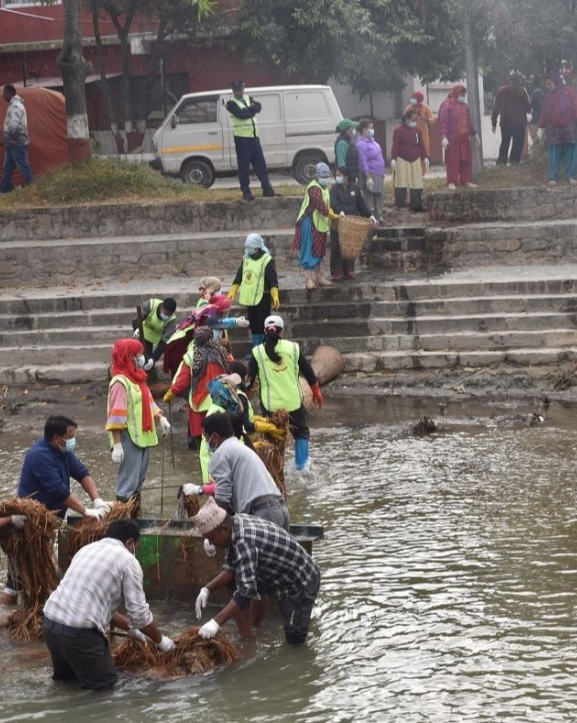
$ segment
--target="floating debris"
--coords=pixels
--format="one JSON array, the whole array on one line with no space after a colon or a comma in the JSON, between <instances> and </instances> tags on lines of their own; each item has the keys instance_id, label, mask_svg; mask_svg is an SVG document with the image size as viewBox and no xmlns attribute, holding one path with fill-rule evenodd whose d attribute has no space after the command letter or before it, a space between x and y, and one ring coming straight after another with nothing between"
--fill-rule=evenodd
<instances>
[{"instance_id":1,"label":"floating debris","mask_svg":"<svg viewBox=\"0 0 577 723\"><path fill-rule=\"evenodd\" d=\"M434 433L437 429L437 425L435 421L429 417L423 416L419 422L412 427L412 432L414 436L425 436Z\"/></svg>"}]
</instances>

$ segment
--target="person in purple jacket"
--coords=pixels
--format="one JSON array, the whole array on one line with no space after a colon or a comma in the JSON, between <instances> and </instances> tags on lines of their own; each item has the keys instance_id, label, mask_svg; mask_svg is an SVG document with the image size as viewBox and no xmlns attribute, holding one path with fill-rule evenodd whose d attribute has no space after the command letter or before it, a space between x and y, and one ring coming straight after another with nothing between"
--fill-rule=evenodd
<instances>
[{"instance_id":1,"label":"person in purple jacket","mask_svg":"<svg viewBox=\"0 0 577 723\"><path fill-rule=\"evenodd\" d=\"M383 220L383 202L385 167L385 163L381 147L374 139L374 128L373 121L369 119L362 119L359 124L357 146L359 157L360 176L359 183L366 203L369 210L379 223Z\"/></svg>"}]
</instances>

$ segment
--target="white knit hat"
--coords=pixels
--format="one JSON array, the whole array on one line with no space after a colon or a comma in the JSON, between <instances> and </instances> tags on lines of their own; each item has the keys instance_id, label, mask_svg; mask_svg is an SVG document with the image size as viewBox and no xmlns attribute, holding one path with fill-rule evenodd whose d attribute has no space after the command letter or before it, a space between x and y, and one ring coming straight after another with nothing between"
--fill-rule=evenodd
<instances>
[{"instance_id":1,"label":"white knit hat","mask_svg":"<svg viewBox=\"0 0 577 723\"><path fill-rule=\"evenodd\" d=\"M226 518L227 512L216 503L212 497L209 497L205 504L204 504L196 515L192 517L192 520L201 534L206 535L221 525Z\"/></svg>"}]
</instances>

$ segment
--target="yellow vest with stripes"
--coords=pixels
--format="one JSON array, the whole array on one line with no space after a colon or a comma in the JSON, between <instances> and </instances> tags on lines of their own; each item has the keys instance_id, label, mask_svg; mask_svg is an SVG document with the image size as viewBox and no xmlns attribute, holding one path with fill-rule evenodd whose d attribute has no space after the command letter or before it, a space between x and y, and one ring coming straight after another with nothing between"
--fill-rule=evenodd
<instances>
[{"instance_id":1,"label":"yellow vest with stripes","mask_svg":"<svg viewBox=\"0 0 577 723\"><path fill-rule=\"evenodd\" d=\"M142 448L152 447L158 445L158 439L155 425L153 419L153 428L149 431L144 431L142 427L142 393L139 386L123 375L116 375L111 379L109 387L119 381L124 387L127 395L127 430L131 440L137 447ZM109 432L109 438L110 444L112 447L114 443L112 434Z\"/></svg>"},{"instance_id":2,"label":"yellow vest with stripes","mask_svg":"<svg viewBox=\"0 0 577 723\"><path fill-rule=\"evenodd\" d=\"M233 129L234 135L238 137L244 137L251 138L258 137L258 130L256 118L240 119L231 113L230 116ZM250 99L248 96L244 95L241 100L234 97L231 100L237 104L240 109L246 109L250 104Z\"/></svg>"},{"instance_id":3,"label":"yellow vest with stripes","mask_svg":"<svg viewBox=\"0 0 577 723\"><path fill-rule=\"evenodd\" d=\"M159 307L162 306L162 299L150 299L150 312L143 321L143 331L145 340L153 344L157 344L160 340L165 327L168 323L176 318L174 314L166 320L159 319L157 312Z\"/></svg>"}]
</instances>

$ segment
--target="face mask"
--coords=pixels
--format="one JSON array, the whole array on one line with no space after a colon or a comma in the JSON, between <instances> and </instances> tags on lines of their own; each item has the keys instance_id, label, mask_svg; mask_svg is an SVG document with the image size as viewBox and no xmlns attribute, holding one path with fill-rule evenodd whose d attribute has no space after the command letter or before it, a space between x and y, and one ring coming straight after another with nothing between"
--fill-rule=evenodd
<instances>
[{"instance_id":1,"label":"face mask","mask_svg":"<svg viewBox=\"0 0 577 723\"><path fill-rule=\"evenodd\" d=\"M76 438L73 438L64 440L65 442L65 446L60 448L63 453L69 453L73 452L76 446Z\"/></svg>"},{"instance_id":2,"label":"face mask","mask_svg":"<svg viewBox=\"0 0 577 723\"><path fill-rule=\"evenodd\" d=\"M329 179L327 178L319 178L318 181L321 186L325 187L328 185L329 181Z\"/></svg>"},{"instance_id":3,"label":"face mask","mask_svg":"<svg viewBox=\"0 0 577 723\"><path fill-rule=\"evenodd\" d=\"M247 255L251 256L256 254L258 250L259 249L253 248L246 248L245 251Z\"/></svg>"},{"instance_id":4,"label":"face mask","mask_svg":"<svg viewBox=\"0 0 577 723\"><path fill-rule=\"evenodd\" d=\"M466 97L464 96L459 96L457 100L458 100L459 103L466 103Z\"/></svg>"},{"instance_id":5,"label":"face mask","mask_svg":"<svg viewBox=\"0 0 577 723\"><path fill-rule=\"evenodd\" d=\"M165 314L161 312L160 315L160 319L164 321L168 320L170 317L170 315Z\"/></svg>"},{"instance_id":6,"label":"face mask","mask_svg":"<svg viewBox=\"0 0 577 723\"><path fill-rule=\"evenodd\" d=\"M218 340L220 340L222 337L222 330L220 329L214 329L213 332L213 339Z\"/></svg>"},{"instance_id":7,"label":"face mask","mask_svg":"<svg viewBox=\"0 0 577 723\"><path fill-rule=\"evenodd\" d=\"M337 185L342 185L344 182L344 177L340 176L336 176L335 181Z\"/></svg>"},{"instance_id":8,"label":"face mask","mask_svg":"<svg viewBox=\"0 0 577 723\"><path fill-rule=\"evenodd\" d=\"M413 98L411 98L411 102L410 100L411 105L416 106L418 105L418 103L417 99Z\"/></svg>"},{"instance_id":9,"label":"face mask","mask_svg":"<svg viewBox=\"0 0 577 723\"><path fill-rule=\"evenodd\" d=\"M369 130L368 128L368 136L371 138L373 138L375 134L374 128L370 128Z\"/></svg>"},{"instance_id":10,"label":"face mask","mask_svg":"<svg viewBox=\"0 0 577 723\"><path fill-rule=\"evenodd\" d=\"M143 356L138 356L136 359L136 365L138 368L142 368L144 367L146 362L146 358Z\"/></svg>"},{"instance_id":11,"label":"face mask","mask_svg":"<svg viewBox=\"0 0 577 723\"><path fill-rule=\"evenodd\" d=\"M417 122L415 121L408 121L408 127L413 128L415 128L417 126Z\"/></svg>"},{"instance_id":12,"label":"face mask","mask_svg":"<svg viewBox=\"0 0 577 723\"><path fill-rule=\"evenodd\" d=\"M207 441L208 450L210 455L214 454L218 448L218 446L214 444L213 443L213 436L215 435L211 435L211 436Z\"/></svg>"}]
</instances>

